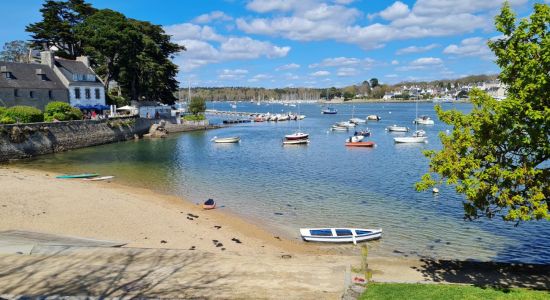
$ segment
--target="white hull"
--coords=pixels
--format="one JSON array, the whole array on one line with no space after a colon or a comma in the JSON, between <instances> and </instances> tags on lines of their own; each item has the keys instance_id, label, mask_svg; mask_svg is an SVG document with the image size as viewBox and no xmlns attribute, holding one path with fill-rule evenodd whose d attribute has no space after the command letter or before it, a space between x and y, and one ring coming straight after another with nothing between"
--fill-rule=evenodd
<instances>
[{"instance_id":1,"label":"white hull","mask_svg":"<svg viewBox=\"0 0 550 300\"><path fill-rule=\"evenodd\" d=\"M378 121L382 119L377 115L369 115L368 117L367 115L367 120L371 120Z\"/></svg>"},{"instance_id":2,"label":"white hull","mask_svg":"<svg viewBox=\"0 0 550 300\"><path fill-rule=\"evenodd\" d=\"M394 125L395 126L391 126L387 127L387 130L391 132L408 132L410 128L402 126L398 126Z\"/></svg>"},{"instance_id":3,"label":"white hull","mask_svg":"<svg viewBox=\"0 0 550 300\"><path fill-rule=\"evenodd\" d=\"M358 136L354 136L350 138L348 138L347 142L351 142L354 143L363 141L364 137L363 135L356 135Z\"/></svg>"},{"instance_id":4,"label":"white hull","mask_svg":"<svg viewBox=\"0 0 550 300\"><path fill-rule=\"evenodd\" d=\"M340 126L332 126L331 129L333 131L347 131L349 130L348 127Z\"/></svg>"},{"instance_id":5,"label":"white hull","mask_svg":"<svg viewBox=\"0 0 550 300\"><path fill-rule=\"evenodd\" d=\"M398 137L394 138L395 143L423 143L427 142L427 137Z\"/></svg>"},{"instance_id":6,"label":"white hull","mask_svg":"<svg viewBox=\"0 0 550 300\"><path fill-rule=\"evenodd\" d=\"M215 138L212 140L216 143L236 143L240 142L240 137L229 137L227 138Z\"/></svg>"},{"instance_id":7,"label":"white hull","mask_svg":"<svg viewBox=\"0 0 550 300\"><path fill-rule=\"evenodd\" d=\"M294 140L307 139L309 135L309 134L298 132L296 132L296 133L288 135L285 135L285 139L290 140Z\"/></svg>"},{"instance_id":8,"label":"white hull","mask_svg":"<svg viewBox=\"0 0 550 300\"><path fill-rule=\"evenodd\" d=\"M366 120L364 119L357 118L353 118L349 120L349 122L357 124L365 124L366 122Z\"/></svg>"},{"instance_id":9,"label":"white hull","mask_svg":"<svg viewBox=\"0 0 550 300\"><path fill-rule=\"evenodd\" d=\"M343 121L345 122L340 122L335 125L343 127L352 128L356 126L356 124L355 123L349 122Z\"/></svg>"},{"instance_id":10,"label":"white hull","mask_svg":"<svg viewBox=\"0 0 550 300\"><path fill-rule=\"evenodd\" d=\"M354 243L371 240L377 239L381 238L382 234L382 229L370 229L348 228L301 228L300 233L302 237L305 241L319 242L340 243ZM318 232L327 234L325 235L314 235ZM337 234L339 232L345 234Z\"/></svg>"},{"instance_id":11,"label":"white hull","mask_svg":"<svg viewBox=\"0 0 550 300\"><path fill-rule=\"evenodd\" d=\"M102 177L86 178L85 178L82 180L89 181L100 181L112 179L115 177L113 176L102 176Z\"/></svg>"},{"instance_id":12,"label":"white hull","mask_svg":"<svg viewBox=\"0 0 550 300\"><path fill-rule=\"evenodd\" d=\"M424 117L416 118L413 122L413 123L423 125L433 125L436 123L433 120L426 116L422 116Z\"/></svg>"},{"instance_id":13,"label":"white hull","mask_svg":"<svg viewBox=\"0 0 550 300\"><path fill-rule=\"evenodd\" d=\"M309 143L309 139L302 139L298 140L285 140L283 141L283 145L300 145L307 144Z\"/></svg>"}]
</instances>

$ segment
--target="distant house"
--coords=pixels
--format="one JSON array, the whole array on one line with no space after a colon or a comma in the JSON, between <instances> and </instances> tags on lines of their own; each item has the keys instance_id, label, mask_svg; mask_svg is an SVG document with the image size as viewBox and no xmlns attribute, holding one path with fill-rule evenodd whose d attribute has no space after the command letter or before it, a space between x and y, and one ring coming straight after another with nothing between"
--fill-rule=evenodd
<instances>
[{"instance_id":1,"label":"distant house","mask_svg":"<svg viewBox=\"0 0 550 300\"><path fill-rule=\"evenodd\" d=\"M0 62L0 106L28 105L43 109L49 102L56 101L66 102L76 107L105 105L105 86L90 67L88 57L79 57L75 60L69 60L54 57L50 51L42 51L40 55L40 63L22 63Z\"/></svg>"}]
</instances>

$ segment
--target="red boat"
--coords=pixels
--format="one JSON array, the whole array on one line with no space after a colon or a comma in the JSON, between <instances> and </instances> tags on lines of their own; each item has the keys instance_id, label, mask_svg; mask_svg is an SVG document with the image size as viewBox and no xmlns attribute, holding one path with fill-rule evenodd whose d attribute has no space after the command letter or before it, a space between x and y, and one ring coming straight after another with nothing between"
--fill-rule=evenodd
<instances>
[{"instance_id":1,"label":"red boat","mask_svg":"<svg viewBox=\"0 0 550 300\"><path fill-rule=\"evenodd\" d=\"M203 208L203 209L207 210L214 209L216 206L216 204L214 200L213 199L209 199L205 201L202 206Z\"/></svg>"},{"instance_id":2,"label":"red boat","mask_svg":"<svg viewBox=\"0 0 550 300\"><path fill-rule=\"evenodd\" d=\"M376 143L368 141L366 142L347 142L346 141L345 146L350 147L374 147Z\"/></svg>"}]
</instances>

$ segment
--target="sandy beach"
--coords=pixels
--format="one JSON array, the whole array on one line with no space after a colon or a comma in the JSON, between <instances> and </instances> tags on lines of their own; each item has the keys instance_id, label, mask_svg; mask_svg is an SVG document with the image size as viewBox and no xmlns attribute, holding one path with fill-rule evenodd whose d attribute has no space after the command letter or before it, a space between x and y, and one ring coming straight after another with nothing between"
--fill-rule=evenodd
<instances>
[{"instance_id":1,"label":"sandy beach","mask_svg":"<svg viewBox=\"0 0 550 300\"><path fill-rule=\"evenodd\" d=\"M67 248L51 246L40 246L33 248L32 255L0 254L0 273L0 295L28 294L43 295L54 289L57 294L102 295L108 290L110 296L192 297L205 298L328 299L340 298L349 281L350 269L360 265L360 256L339 255L331 249L320 248L316 245L279 237L221 210L203 211L198 205L177 197L158 194L149 190L115 184L116 179L111 182L92 182L56 179L54 173L0 166L0 231L17 230L120 242L126 244L121 248ZM547 288L550 282L548 266L523 267L503 265L471 264L393 257L368 257L374 281L482 283L509 286L527 286ZM217 288L217 295L204 288L205 283ZM84 272L86 284L75 283L75 278L80 278ZM95 268L99 269L93 276L87 271ZM139 287L126 288L130 283ZM149 284L138 283L146 279Z\"/></svg>"}]
</instances>

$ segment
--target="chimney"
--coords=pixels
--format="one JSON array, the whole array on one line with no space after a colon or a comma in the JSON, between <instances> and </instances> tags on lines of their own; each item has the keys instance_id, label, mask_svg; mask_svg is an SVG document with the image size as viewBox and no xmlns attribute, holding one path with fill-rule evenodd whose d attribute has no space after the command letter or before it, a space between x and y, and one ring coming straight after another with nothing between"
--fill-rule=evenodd
<instances>
[{"instance_id":1,"label":"chimney","mask_svg":"<svg viewBox=\"0 0 550 300\"><path fill-rule=\"evenodd\" d=\"M80 56L76 58L76 61L79 61L85 64L83 65L86 65L86 67L90 67L89 59L88 56Z\"/></svg>"},{"instance_id":2,"label":"chimney","mask_svg":"<svg viewBox=\"0 0 550 300\"><path fill-rule=\"evenodd\" d=\"M42 51L41 53L40 51L41 63L41 64L49 66L51 68L53 68L54 64L54 59L53 55L51 51Z\"/></svg>"}]
</instances>

